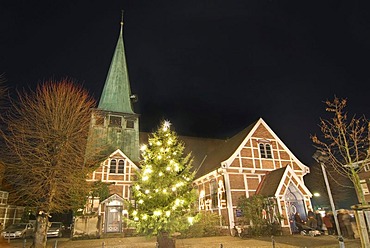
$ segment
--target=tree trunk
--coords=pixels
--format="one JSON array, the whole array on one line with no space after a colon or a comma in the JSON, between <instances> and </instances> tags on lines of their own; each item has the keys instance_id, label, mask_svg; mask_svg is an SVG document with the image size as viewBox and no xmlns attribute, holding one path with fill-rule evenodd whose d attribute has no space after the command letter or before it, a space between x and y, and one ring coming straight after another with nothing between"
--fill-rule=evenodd
<instances>
[{"instance_id":1,"label":"tree trunk","mask_svg":"<svg viewBox=\"0 0 370 248\"><path fill-rule=\"evenodd\" d=\"M157 234L157 240L158 248L175 248L175 246L176 240L174 238L170 237L168 233L164 232Z\"/></svg>"},{"instance_id":2,"label":"tree trunk","mask_svg":"<svg viewBox=\"0 0 370 248\"><path fill-rule=\"evenodd\" d=\"M35 230L33 243L31 247L32 248L45 248L46 246L47 237L46 235L47 231L48 219L48 215L43 213L36 216L36 228Z\"/></svg>"}]
</instances>

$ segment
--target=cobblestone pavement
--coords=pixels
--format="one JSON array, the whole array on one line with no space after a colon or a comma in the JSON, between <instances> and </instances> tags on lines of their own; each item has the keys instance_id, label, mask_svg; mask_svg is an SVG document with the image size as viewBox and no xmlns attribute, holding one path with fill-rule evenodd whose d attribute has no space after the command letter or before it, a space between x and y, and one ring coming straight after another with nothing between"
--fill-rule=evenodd
<instances>
[{"instance_id":1,"label":"cobblestone pavement","mask_svg":"<svg viewBox=\"0 0 370 248\"><path fill-rule=\"evenodd\" d=\"M267 237L263 237L252 239L241 239L236 237L224 236L202 238L182 239L176 239L176 248L249 248L269 248L273 247L278 248L309 247L332 248L339 248L339 243L335 236L323 236L315 237L296 235L288 235L286 236ZM81 240L75 240L73 241L66 238L54 239L48 239L48 248L122 248L156 248L156 238L134 237L128 237L126 238L111 238L103 239ZM23 244L22 240L11 240L9 244L6 240L0 240L0 248L23 248ZM360 239L355 239L353 240L345 240L344 243L346 248L356 248L361 247ZM30 247L32 240L27 240L24 247Z\"/></svg>"}]
</instances>

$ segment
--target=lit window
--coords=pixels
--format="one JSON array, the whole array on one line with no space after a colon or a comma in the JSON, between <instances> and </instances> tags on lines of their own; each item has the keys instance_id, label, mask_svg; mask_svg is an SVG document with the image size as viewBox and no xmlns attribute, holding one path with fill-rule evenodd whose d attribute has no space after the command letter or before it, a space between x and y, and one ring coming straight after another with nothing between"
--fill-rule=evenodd
<instances>
[{"instance_id":1,"label":"lit window","mask_svg":"<svg viewBox=\"0 0 370 248\"><path fill-rule=\"evenodd\" d=\"M219 180L218 183L218 207L223 208L221 207L226 207L225 190L225 188L222 180Z\"/></svg>"},{"instance_id":2,"label":"lit window","mask_svg":"<svg viewBox=\"0 0 370 248\"><path fill-rule=\"evenodd\" d=\"M266 143L261 143L260 142L259 147L261 158L272 158L272 152L271 145Z\"/></svg>"},{"instance_id":3,"label":"lit window","mask_svg":"<svg viewBox=\"0 0 370 248\"><path fill-rule=\"evenodd\" d=\"M199 201L198 206L199 204L199 210L204 210L205 208L205 191L203 190L201 190L199 194Z\"/></svg>"}]
</instances>

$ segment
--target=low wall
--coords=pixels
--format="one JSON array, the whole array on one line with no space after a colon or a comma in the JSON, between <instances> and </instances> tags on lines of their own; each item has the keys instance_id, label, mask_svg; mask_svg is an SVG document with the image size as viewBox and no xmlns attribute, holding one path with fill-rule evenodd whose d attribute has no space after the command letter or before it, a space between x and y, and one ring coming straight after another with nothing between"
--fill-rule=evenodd
<instances>
[{"instance_id":1,"label":"low wall","mask_svg":"<svg viewBox=\"0 0 370 248\"><path fill-rule=\"evenodd\" d=\"M74 225L72 235L72 237L83 237L96 238L100 236L99 233L99 217L97 216L77 216L79 217L75 217Z\"/></svg>"}]
</instances>

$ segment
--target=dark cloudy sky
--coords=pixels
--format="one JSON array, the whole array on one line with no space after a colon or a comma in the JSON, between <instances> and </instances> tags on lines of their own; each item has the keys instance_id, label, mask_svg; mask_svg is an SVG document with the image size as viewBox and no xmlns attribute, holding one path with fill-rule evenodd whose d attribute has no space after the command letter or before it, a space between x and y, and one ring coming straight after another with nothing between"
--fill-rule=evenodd
<instances>
[{"instance_id":1,"label":"dark cloudy sky","mask_svg":"<svg viewBox=\"0 0 370 248\"><path fill-rule=\"evenodd\" d=\"M334 96L348 98L348 112L370 116L369 102L370 62L370 27L369 8L364 1L333 1L223 0L153 1L136 0L116 1L14 1L0 2L0 72L4 72L8 85L11 89L26 87L34 88L37 83L53 78L58 79L68 76L83 84L98 101L119 34L120 11L124 8L124 40L132 91L140 96L134 110L141 115L141 130L152 131L163 118L171 120L178 134L205 137L224 138L232 136L253 122L262 117L298 158L308 165L313 162L311 158L314 149L309 138L310 134L318 132L317 126L320 117L326 117L323 101Z\"/></svg>"}]
</instances>

